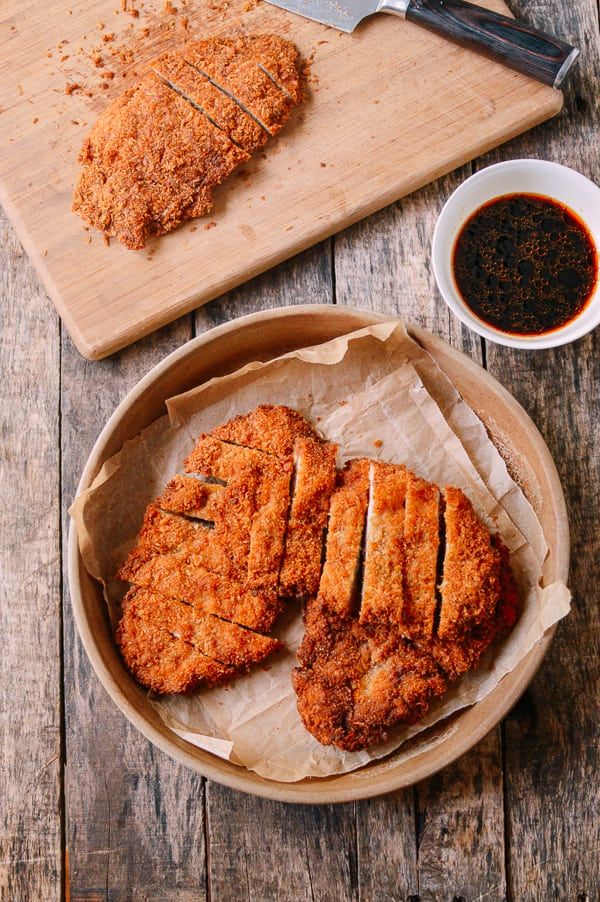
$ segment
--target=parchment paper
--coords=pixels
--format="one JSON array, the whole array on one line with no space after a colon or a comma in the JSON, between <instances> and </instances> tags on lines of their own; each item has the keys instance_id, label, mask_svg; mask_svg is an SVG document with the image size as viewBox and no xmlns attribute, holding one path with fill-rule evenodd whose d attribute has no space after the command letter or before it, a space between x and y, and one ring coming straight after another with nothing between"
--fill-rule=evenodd
<instances>
[{"instance_id":1,"label":"parchment paper","mask_svg":"<svg viewBox=\"0 0 600 902\"><path fill-rule=\"evenodd\" d=\"M168 412L107 462L91 487L77 498L72 508L85 567L103 585L113 624L118 620L123 585L112 578L134 541L145 507L181 467L199 434L262 403L288 404L309 418L325 438L340 443L340 461L363 455L405 464L420 475L439 484L453 484L462 488L490 529L500 533L511 554L511 562L519 587L524 610L510 636L490 650L477 671L461 678L418 725L394 729L387 742L354 754L321 745L302 727L289 677L302 634L300 606L291 603L274 631L286 643L284 649L260 667L225 688L205 689L188 696L150 697L167 726L189 742L274 780L289 781L346 772L387 754L448 715L485 697L517 664L550 627L570 611L570 592L561 581L545 587L540 583L547 546L535 512L511 476L485 428L431 356L407 335L403 325L395 320L365 329L316 347L304 349L266 363L256 363L167 401ZM433 738L424 736L417 749L443 741L444 731ZM409 757L417 752L413 742L395 756Z\"/></svg>"}]
</instances>

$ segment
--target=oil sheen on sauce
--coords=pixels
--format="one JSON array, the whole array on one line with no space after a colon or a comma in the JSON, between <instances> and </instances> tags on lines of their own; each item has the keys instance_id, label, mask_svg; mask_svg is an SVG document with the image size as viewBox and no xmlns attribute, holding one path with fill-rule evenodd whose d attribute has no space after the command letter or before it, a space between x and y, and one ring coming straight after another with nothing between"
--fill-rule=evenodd
<instances>
[{"instance_id":1,"label":"oil sheen on sauce","mask_svg":"<svg viewBox=\"0 0 600 902\"><path fill-rule=\"evenodd\" d=\"M552 331L566 324L580 313L593 293L598 277L598 255L593 240L585 226L571 210L551 198L532 194L511 194L495 198L478 209L465 223L456 240L453 252L453 269L456 285L465 303L480 320L502 331L519 335L535 335Z\"/></svg>"}]
</instances>

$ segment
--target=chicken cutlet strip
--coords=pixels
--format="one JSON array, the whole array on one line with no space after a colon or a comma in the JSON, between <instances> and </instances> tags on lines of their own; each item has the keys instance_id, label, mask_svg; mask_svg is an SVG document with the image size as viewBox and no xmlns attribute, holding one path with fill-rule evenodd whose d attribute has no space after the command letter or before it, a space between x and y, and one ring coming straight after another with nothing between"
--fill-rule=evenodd
<instances>
[{"instance_id":1,"label":"chicken cutlet strip","mask_svg":"<svg viewBox=\"0 0 600 902\"><path fill-rule=\"evenodd\" d=\"M494 616L500 595L500 553L492 546L489 532L474 512L472 505L460 489L451 486L444 489L445 550L442 584L440 588L442 600L438 632L439 640L459 640L478 626L485 626Z\"/></svg>"},{"instance_id":2,"label":"chicken cutlet strip","mask_svg":"<svg viewBox=\"0 0 600 902\"><path fill-rule=\"evenodd\" d=\"M250 157L201 113L184 100L153 73L149 73L135 86L129 89L104 111L84 143L80 156L83 167L73 198L73 209L87 222L108 234L115 235L130 248L142 248L149 236L167 233L185 220L206 214L212 207L212 189Z\"/></svg>"},{"instance_id":3,"label":"chicken cutlet strip","mask_svg":"<svg viewBox=\"0 0 600 902\"><path fill-rule=\"evenodd\" d=\"M402 631L410 638L427 641L432 638L437 608L436 588L438 556L440 541L440 493L437 486L422 479L408 471L404 529L405 569L405 593L401 624Z\"/></svg>"},{"instance_id":4,"label":"chicken cutlet strip","mask_svg":"<svg viewBox=\"0 0 600 902\"><path fill-rule=\"evenodd\" d=\"M144 599L138 600L136 593L125 597L123 604L123 615L117 630L116 640L128 668L141 684L159 693L179 693L189 691L202 682L212 686L229 680L237 673L234 667L224 665L204 655L194 647L175 635L155 618L148 618Z\"/></svg>"},{"instance_id":5,"label":"chicken cutlet strip","mask_svg":"<svg viewBox=\"0 0 600 902\"><path fill-rule=\"evenodd\" d=\"M323 553L324 535L327 524L330 498L335 486L337 445L319 441L311 437L300 437L295 440L294 451L295 479L285 541L285 550L281 568L279 591L282 596L303 597L315 595L318 590Z\"/></svg>"},{"instance_id":6,"label":"chicken cutlet strip","mask_svg":"<svg viewBox=\"0 0 600 902\"><path fill-rule=\"evenodd\" d=\"M251 35L247 40L248 51L279 88L297 105L303 98L301 63L298 52L292 43L274 34Z\"/></svg>"},{"instance_id":7,"label":"chicken cutlet strip","mask_svg":"<svg viewBox=\"0 0 600 902\"><path fill-rule=\"evenodd\" d=\"M242 37L234 39L213 37L186 46L183 51L183 56L187 61L210 79L215 85L232 98L264 128L272 135L276 134L287 120L293 106L291 99L279 89L253 58L251 49L251 38Z\"/></svg>"},{"instance_id":8,"label":"chicken cutlet strip","mask_svg":"<svg viewBox=\"0 0 600 902\"><path fill-rule=\"evenodd\" d=\"M276 597L278 593L279 575L284 548L284 542L290 504L290 490L292 470L292 461L274 459L263 469L263 477L258 489L256 512L251 524L248 563L248 584L268 597Z\"/></svg>"},{"instance_id":9,"label":"chicken cutlet strip","mask_svg":"<svg viewBox=\"0 0 600 902\"><path fill-rule=\"evenodd\" d=\"M282 457L289 458L293 456L296 439L303 437L317 437L312 425L297 411L282 405L260 405L248 414L238 416L212 430L211 435L223 441L250 448L258 449L264 452Z\"/></svg>"},{"instance_id":10,"label":"chicken cutlet strip","mask_svg":"<svg viewBox=\"0 0 600 902\"><path fill-rule=\"evenodd\" d=\"M376 623L383 615L391 622L398 622L401 616L404 602L404 514L406 495L407 472L404 467L372 461L369 468L370 491L366 527L365 554L360 620L364 623Z\"/></svg>"},{"instance_id":11,"label":"chicken cutlet strip","mask_svg":"<svg viewBox=\"0 0 600 902\"><path fill-rule=\"evenodd\" d=\"M263 128L234 101L220 90L202 73L184 60L180 53L165 53L151 63L153 70L192 103L199 107L202 111L214 124L228 135L234 143L250 153L264 146L269 137L269 132Z\"/></svg>"},{"instance_id":12,"label":"chicken cutlet strip","mask_svg":"<svg viewBox=\"0 0 600 902\"><path fill-rule=\"evenodd\" d=\"M192 477L178 475L170 481L161 495L155 500L154 505L162 511L168 513L180 514L184 516L209 522L213 522L220 509L219 497L227 493L221 484L207 483Z\"/></svg>"},{"instance_id":13,"label":"chicken cutlet strip","mask_svg":"<svg viewBox=\"0 0 600 902\"><path fill-rule=\"evenodd\" d=\"M357 580L361 565L362 540L367 506L369 482L369 460L357 459L349 462L344 470L338 477L339 486L331 497L326 548L326 556L319 587L319 599L321 603L328 606L341 618L348 617L352 614L357 588Z\"/></svg>"},{"instance_id":14,"label":"chicken cutlet strip","mask_svg":"<svg viewBox=\"0 0 600 902\"><path fill-rule=\"evenodd\" d=\"M184 550L154 557L139 566L131 580L134 585L154 590L163 595L180 599L189 603L201 614L212 614L253 630L268 633L281 610L281 601L250 590L245 584L204 568L195 553Z\"/></svg>"},{"instance_id":15,"label":"chicken cutlet strip","mask_svg":"<svg viewBox=\"0 0 600 902\"><path fill-rule=\"evenodd\" d=\"M144 617L148 623L154 623L158 629L163 629L196 648L197 651L221 664L235 667L236 669L245 668L262 660L283 645L280 641L242 627L234 623L222 620L212 615L201 615L190 605L180 600L168 597L148 589L136 588L129 591L124 600L124 609L134 600L139 617Z\"/></svg>"}]
</instances>

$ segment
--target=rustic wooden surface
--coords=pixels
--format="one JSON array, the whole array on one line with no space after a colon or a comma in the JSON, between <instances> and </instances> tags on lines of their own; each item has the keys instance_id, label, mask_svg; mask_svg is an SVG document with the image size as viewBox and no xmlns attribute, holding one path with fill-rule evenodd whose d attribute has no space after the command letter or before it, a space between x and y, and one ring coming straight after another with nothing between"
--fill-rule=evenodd
<instances>
[{"instance_id":1,"label":"rustic wooden surface","mask_svg":"<svg viewBox=\"0 0 600 902\"><path fill-rule=\"evenodd\" d=\"M600 897L600 810L598 698L600 667L598 596L600 541L597 524L600 489L600 330L565 349L527 354L484 343L462 329L437 296L429 264L429 246L435 218L444 200L473 167L468 166L105 361L88 363L75 351L5 220L0 224L0 286L4 312L0 341L3 392L0 500L2 504L0 638L0 901L53 900L67 896L80 902L239 900L297 902L399 902L504 900L592 902ZM565 488L571 520L574 612L560 627L549 654L527 693L501 726L456 763L420 786L379 799L343 806L296 808L243 796L187 772L151 746L129 724L109 700L89 666L74 630L61 554L66 539L66 510L85 459L100 429L120 398L154 363L191 336L238 315L271 306L309 301L351 303L402 315L433 330L486 365L530 412L552 450ZM474 164L536 155L571 165L600 180L598 10L594 0L521 2L512 8L584 45L584 64L569 88L565 110L559 118Z\"/></svg>"}]
</instances>

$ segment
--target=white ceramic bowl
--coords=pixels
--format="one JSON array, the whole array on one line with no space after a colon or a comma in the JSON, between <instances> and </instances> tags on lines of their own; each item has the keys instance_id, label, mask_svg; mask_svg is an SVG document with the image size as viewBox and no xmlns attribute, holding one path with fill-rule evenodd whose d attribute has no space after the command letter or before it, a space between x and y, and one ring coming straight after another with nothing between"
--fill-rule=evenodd
<instances>
[{"instance_id":1,"label":"white ceramic bowl","mask_svg":"<svg viewBox=\"0 0 600 902\"><path fill-rule=\"evenodd\" d=\"M452 259L455 241L464 223L479 207L496 197L516 193L527 193L543 195L562 203L575 212L586 225L594 241L597 255L600 247L600 188L584 176L570 168L555 163L539 160L524 159L503 162L481 170L465 181L451 196L440 213L434 233L432 248L432 264L438 287L446 303L466 326L490 341L511 347L526 349L543 349L565 344L580 338L600 324L600 279L596 285L593 294L580 314L562 327L538 336L519 336L508 334L485 323L472 313L461 298L453 276Z\"/></svg>"}]
</instances>

